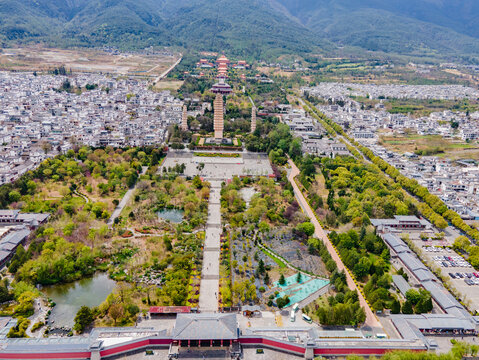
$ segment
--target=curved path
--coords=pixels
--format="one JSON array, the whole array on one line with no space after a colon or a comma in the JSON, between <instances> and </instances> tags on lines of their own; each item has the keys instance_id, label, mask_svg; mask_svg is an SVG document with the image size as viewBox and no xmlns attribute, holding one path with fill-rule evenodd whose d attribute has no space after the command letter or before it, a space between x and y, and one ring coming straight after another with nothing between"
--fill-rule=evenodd
<instances>
[{"instance_id":1,"label":"curved path","mask_svg":"<svg viewBox=\"0 0 479 360\"><path fill-rule=\"evenodd\" d=\"M382 327L382 326L375 315L370 308L362 294L357 287L350 274L346 268L320 224L316 218L313 211L309 205L294 179L300 172L299 170L290 158L288 161L291 167L291 171L288 177L288 179L293 187L296 198L300 205L315 227L315 235L320 239L321 239L326 246L331 256L336 263L339 270L345 273L348 286L352 290L357 290L360 304L364 309L366 314L366 319L365 324L372 327Z\"/></svg>"},{"instance_id":2,"label":"curved path","mask_svg":"<svg viewBox=\"0 0 479 360\"><path fill-rule=\"evenodd\" d=\"M44 327L40 328L34 332L31 331L33 326L38 322L46 323L45 319L48 311L49 310L48 306L44 302L41 297L34 300L34 314L28 318L31 321L26 331L27 336L31 338L38 338L43 337Z\"/></svg>"},{"instance_id":3,"label":"curved path","mask_svg":"<svg viewBox=\"0 0 479 360\"><path fill-rule=\"evenodd\" d=\"M137 181L134 187L129 189L125 194L119 204L114 210L112 214L107 223L110 226L112 226L116 218L119 217L123 209L128 203L135 190L137 186L139 181ZM148 166L143 166L141 171L140 176L145 174L148 169Z\"/></svg>"},{"instance_id":4,"label":"curved path","mask_svg":"<svg viewBox=\"0 0 479 360\"><path fill-rule=\"evenodd\" d=\"M90 199L85 195L81 193L76 190L74 190L73 193L74 194L81 198L86 202L84 203L89 203L90 201Z\"/></svg>"}]
</instances>

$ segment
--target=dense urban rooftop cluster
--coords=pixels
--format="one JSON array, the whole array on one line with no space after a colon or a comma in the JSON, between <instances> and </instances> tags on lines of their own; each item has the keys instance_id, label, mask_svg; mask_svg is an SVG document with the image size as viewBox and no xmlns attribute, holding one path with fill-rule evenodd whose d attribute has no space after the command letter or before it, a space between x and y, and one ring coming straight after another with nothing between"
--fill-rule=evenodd
<instances>
[{"instance_id":1,"label":"dense urban rooftop cluster","mask_svg":"<svg viewBox=\"0 0 479 360\"><path fill-rule=\"evenodd\" d=\"M381 129L388 129L395 132L402 132L407 129L417 132L418 135L440 135L446 138L451 138L456 137L465 141L479 139L479 129L477 129L476 122L479 117L479 113L475 112L470 114L463 112L454 112L449 110L440 112L434 112L427 116L416 118L403 114L392 114L384 110L384 104L380 103L376 105L375 110L369 110L365 109L356 101L344 97L344 107L337 104L325 105L320 107L321 111L341 125L346 127L356 139L371 139L376 137L375 132ZM455 127L450 126L455 123Z\"/></svg>"},{"instance_id":2,"label":"dense urban rooftop cluster","mask_svg":"<svg viewBox=\"0 0 479 360\"><path fill-rule=\"evenodd\" d=\"M168 125L179 123L181 119L182 102L174 97L167 91L158 93L148 90L147 82L130 79L116 79L98 74L82 74L66 76L42 75L35 76L31 73L14 73L0 72L0 145L0 184L9 182L31 169L48 156L71 148L75 143L93 146L146 146L162 143L166 137Z\"/></svg>"},{"instance_id":3,"label":"dense urban rooftop cluster","mask_svg":"<svg viewBox=\"0 0 479 360\"><path fill-rule=\"evenodd\" d=\"M457 163L441 157L427 156L420 157L413 153L400 154L390 150L381 145L378 131L386 132L394 134L403 134L408 129L420 135L440 135L447 139L454 138L467 141L479 139L479 131L476 124L479 113L470 114L448 111L431 113L428 117L415 119L403 114L392 114L382 109L370 110L362 109L361 104L351 99L343 98L344 106L336 104L319 106L319 109L326 115L342 126L355 139L371 149L375 154L400 170L403 175L415 179L432 193L439 196L449 207L458 213L465 219L474 219L479 218L479 198L477 189L479 188L479 169L474 162L465 162ZM452 128L451 123L457 123L457 128Z\"/></svg>"},{"instance_id":4,"label":"dense urban rooftop cluster","mask_svg":"<svg viewBox=\"0 0 479 360\"><path fill-rule=\"evenodd\" d=\"M433 99L450 99L479 98L479 91L473 88L460 85L408 85L386 84L382 85L370 84L336 83L332 83L321 83L317 86L310 88L303 88L302 92L308 92L310 95L325 98L337 98L345 96L358 96L369 97L374 99L389 98Z\"/></svg>"},{"instance_id":5,"label":"dense urban rooftop cluster","mask_svg":"<svg viewBox=\"0 0 479 360\"><path fill-rule=\"evenodd\" d=\"M373 152L401 171L403 175L417 180L419 184L427 187L431 194L439 196L446 204L451 209L457 212L464 219L479 219L479 195L478 191L479 185L479 169L474 162L467 162L461 161L460 165L449 160L432 156L418 157L413 154L406 154L402 155L389 150L378 144L368 146Z\"/></svg>"},{"instance_id":6,"label":"dense urban rooftop cluster","mask_svg":"<svg viewBox=\"0 0 479 360\"><path fill-rule=\"evenodd\" d=\"M331 156L342 155L349 155L349 152L346 146L342 143L326 136L326 131L321 125L316 122L302 109L293 109L291 105L283 105L279 104L278 109L280 110L282 119L290 128L294 135L301 138L302 142L302 151L305 153Z\"/></svg>"}]
</instances>

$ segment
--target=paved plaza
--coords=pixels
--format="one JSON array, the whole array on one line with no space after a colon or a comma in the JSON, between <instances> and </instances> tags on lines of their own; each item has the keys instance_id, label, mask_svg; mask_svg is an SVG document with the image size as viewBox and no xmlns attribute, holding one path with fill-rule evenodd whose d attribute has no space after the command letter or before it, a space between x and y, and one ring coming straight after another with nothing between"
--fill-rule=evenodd
<instances>
[{"instance_id":1,"label":"paved plaza","mask_svg":"<svg viewBox=\"0 0 479 360\"><path fill-rule=\"evenodd\" d=\"M184 175L192 177L198 175L208 180L221 180L230 179L234 176L267 176L273 173L268 156L264 154L247 152L237 153L241 156L237 158L205 157L195 156L193 151L185 150L181 151L169 151L169 152L163 164L159 170L163 173L163 168L172 168L177 165L186 164ZM199 164L204 164L203 169L199 170ZM220 153L227 153L225 150Z\"/></svg>"}]
</instances>

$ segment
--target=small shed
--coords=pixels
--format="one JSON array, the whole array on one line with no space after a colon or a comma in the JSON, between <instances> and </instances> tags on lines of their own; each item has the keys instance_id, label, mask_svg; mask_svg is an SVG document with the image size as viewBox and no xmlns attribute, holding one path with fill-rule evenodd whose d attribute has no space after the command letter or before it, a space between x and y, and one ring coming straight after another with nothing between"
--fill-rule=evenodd
<instances>
[{"instance_id":1,"label":"small shed","mask_svg":"<svg viewBox=\"0 0 479 360\"><path fill-rule=\"evenodd\" d=\"M259 306L257 305L252 305L254 306L249 305L245 305L241 307L241 311L243 315L243 316L250 317L261 317L261 310Z\"/></svg>"}]
</instances>

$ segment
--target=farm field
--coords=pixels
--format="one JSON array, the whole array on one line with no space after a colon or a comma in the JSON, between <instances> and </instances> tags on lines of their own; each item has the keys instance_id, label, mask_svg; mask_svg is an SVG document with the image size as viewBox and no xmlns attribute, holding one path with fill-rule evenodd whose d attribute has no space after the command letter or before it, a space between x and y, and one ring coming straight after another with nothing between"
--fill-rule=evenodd
<instances>
[{"instance_id":1,"label":"farm field","mask_svg":"<svg viewBox=\"0 0 479 360\"><path fill-rule=\"evenodd\" d=\"M415 153L422 152L423 155L433 155L447 158L454 160L468 158L475 159L479 159L479 144L475 143L467 143L460 140L455 140L445 139L438 135L427 135L423 136L414 134L415 135L395 136L381 136L380 143L387 148L393 151L401 153L407 153L405 152Z\"/></svg>"}]
</instances>

